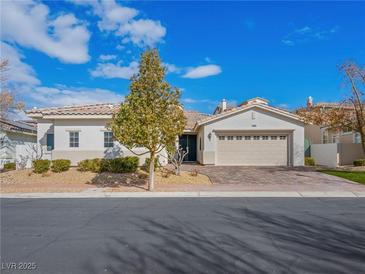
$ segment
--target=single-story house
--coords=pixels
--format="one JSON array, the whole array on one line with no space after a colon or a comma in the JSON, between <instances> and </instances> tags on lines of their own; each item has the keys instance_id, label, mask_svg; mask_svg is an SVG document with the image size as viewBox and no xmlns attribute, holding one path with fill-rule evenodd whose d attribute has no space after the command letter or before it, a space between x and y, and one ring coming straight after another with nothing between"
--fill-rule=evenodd
<instances>
[{"instance_id":1,"label":"single-story house","mask_svg":"<svg viewBox=\"0 0 365 274\"><path fill-rule=\"evenodd\" d=\"M37 135L36 124L30 121L14 121L2 118L0 120L0 168L4 168L3 167L5 163L16 163L16 145L31 145L36 144L37 140Z\"/></svg>"},{"instance_id":2,"label":"single-story house","mask_svg":"<svg viewBox=\"0 0 365 274\"><path fill-rule=\"evenodd\" d=\"M260 98L253 98L233 108L228 108L225 99L221 102L218 110L212 115L186 110L185 114L187 123L183 136L179 136L179 143L184 148L189 148L189 152L185 159L187 161L200 163L206 165L236 165L259 166L304 166L304 123L297 115L281 109L270 106L267 100ZM91 105L60 107L28 110L27 115L32 118L37 120L37 136L38 142L46 152L43 157L50 159L64 158L69 159L75 164L82 159L101 157L114 157L118 155L132 155L127 149L113 140L112 133L107 129L107 125L120 105L108 104ZM139 164L143 164L142 158Z\"/></svg>"}]
</instances>

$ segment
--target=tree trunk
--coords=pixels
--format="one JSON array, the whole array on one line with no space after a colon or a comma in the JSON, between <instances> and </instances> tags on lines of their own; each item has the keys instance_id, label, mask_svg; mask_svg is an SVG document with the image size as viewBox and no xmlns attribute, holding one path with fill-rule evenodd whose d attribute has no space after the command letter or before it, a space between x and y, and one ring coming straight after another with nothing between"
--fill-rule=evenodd
<instances>
[{"instance_id":1,"label":"tree trunk","mask_svg":"<svg viewBox=\"0 0 365 274\"><path fill-rule=\"evenodd\" d=\"M176 175L180 176L181 172L180 171L180 165L178 165L176 169Z\"/></svg>"},{"instance_id":2,"label":"tree trunk","mask_svg":"<svg viewBox=\"0 0 365 274\"><path fill-rule=\"evenodd\" d=\"M149 174L148 189L149 191L153 191L154 189L154 167L155 157L155 153L151 153L150 155L150 159Z\"/></svg>"},{"instance_id":3,"label":"tree trunk","mask_svg":"<svg viewBox=\"0 0 365 274\"><path fill-rule=\"evenodd\" d=\"M365 136L363 132L362 131L358 132L360 133L360 139L362 147L362 149L365 156Z\"/></svg>"}]
</instances>

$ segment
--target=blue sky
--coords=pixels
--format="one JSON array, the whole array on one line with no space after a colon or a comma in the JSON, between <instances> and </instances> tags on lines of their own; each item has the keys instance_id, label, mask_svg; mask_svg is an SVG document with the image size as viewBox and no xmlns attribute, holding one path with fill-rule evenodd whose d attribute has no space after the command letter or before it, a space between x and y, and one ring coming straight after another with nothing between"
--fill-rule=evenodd
<instances>
[{"instance_id":1,"label":"blue sky","mask_svg":"<svg viewBox=\"0 0 365 274\"><path fill-rule=\"evenodd\" d=\"M336 67L347 59L352 59L361 64L365 64L365 2L222 2L132 2L97 1L91 2L78 0L42 2L29 0L25 1L2 1L1 57L9 59L11 66L8 72L9 84L16 93L18 98L23 99L28 107L37 107L121 101L128 92L129 77L137 70L139 56L146 48L157 47L168 70L167 79L173 85L182 89L182 101L186 108L211 113L219 101L224 98L235 104L256 96L267 98L273 105L290 109L303 105L310 94L316 102L341 100L348 91L342 86L343 80Z\"/></svg>"}]
</instances>

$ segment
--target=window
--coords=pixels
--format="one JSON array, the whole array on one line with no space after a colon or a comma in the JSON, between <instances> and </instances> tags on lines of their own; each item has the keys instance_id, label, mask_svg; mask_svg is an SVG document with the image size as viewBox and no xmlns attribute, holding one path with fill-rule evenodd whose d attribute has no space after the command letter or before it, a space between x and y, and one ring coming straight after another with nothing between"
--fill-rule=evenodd
<instances>
[{"instance_id":1,"label":"window","mask_svg":"<svg viewBox=\"0 0 365 274\"><path fill-rule=\"evenodd\" d=\"M286 140L286 136L280 136L280 140Z\"/></svg>"},{"instance_id":2,"label":"window","mask_svg":"<svg viewBox=\"0 0 365 274\"><path fill-rule=\"evenodd\" d=\"M219 136L219 140L225 140L225 136Z\"/></svg>"},{"instance_id":3,"label":"window","mask_svg":"<svg viewBox=\"0 0 365 274\"><path fill-rule=\"evenodd\" d=\"M242 140L242 136L236 136L236 140Z\"/></svg>"},{"instance_id":4,"label":"window","mask_svg":"<svg viewBox=\"0 0 365 274\"><path fill-rule=\"evenodd\" d=\"M113 136L112 132L104 132L104 147L113 147Z\"/></svg>"},{"instance_id":5,"label":"window","mask_svg":"<svg viewBox=\"0 0 365 274\"><path fill-rule=\"evenodd\" d=\"M245 136L245 140L251 140L251 136Z\"/></svg>"},{"instance_id":6,"label":"window","mask_svg":"<svg viewBox=\"0 0 365 274\"><path fill-rule=\"evenodd\" d=\"M325 144L329 143L329 139L328 137L329 133L328 135L328 130L324 130L322 133L322 143Z\"/></svg>"},{"instance_id":7,"label":"window","mask_svg":"<svg viewBox=\"0 0 365 274\"><path fill-rule=\"evenodd\" d=\"M229 140L233 140L235 138L232 136L228 136L227 139Z\"/></svg>"},{"instance_id":8,"label":"window","mask_svg":"<svg viewBox=\"0 0 365 274\"><path fill-rule=\"evenodd\" d=\"M260 140L260 136L253 136L253 139L256 140Z\"/></svg>"},{"instance_id":9,"label":"window","mask_svg":"<svg viewBox=\"0 0 365 274\"><path fill-rule=\"evenodd\" d=\"M47 134L46 141L47 151L52 151L54 148L54 134Z\"/></svg>"},{"instance_id":10,"label":"window","mask_svg":"<svg viewBox=\"0 0 365 274\"><path fill-rule=\"evenodd\" d=\"M354 143L359 144L361 143L361 137L359 133L357 131L354 135Z\"/></svg>"},{"instance_id":11,"label":"window","mask_svg":"<svg viewBox=\"0 0 365 274\"><path fill-rule=\"evenodd\" d=\"M332 135L332 143L338 143L339 141L339 136L337 135Z\"/></svg>"},{"instance_id":12,"label":"window","mask_svg":"<svg viewBox=\"0 0 365 274\"><path fill-rule=\"evenodd\" d=\"M262 140L269 140L269 136L262 136Z\"/></svg>"},{"instance_id":13,"label":"window","mask_svg":"<svg viewBox=\"0 0 365 274\"><path fill-rule=\"evenodd\" d=\"M271 140L277 140L277 136L271 136Z\"/></svg>"},{"instance_id":14,"label":"window","mask_svg":"<svg viewBox=\"0 0 365 274\"><path fill-rule=\"evenodd\" d=\"M348 134L352 133L352 129L350 127L346 127L342 129L342 134Z\"/></svg>"},{"instance_id":15,"label":"window","mask_svg":"<svg viewBox=\"0 0 365 274\"><path fill-rule=\"evenodd\" d=\"M69 132L69 146L72 147L79 147L79 132Z\"/></svg>"}]
</instances>

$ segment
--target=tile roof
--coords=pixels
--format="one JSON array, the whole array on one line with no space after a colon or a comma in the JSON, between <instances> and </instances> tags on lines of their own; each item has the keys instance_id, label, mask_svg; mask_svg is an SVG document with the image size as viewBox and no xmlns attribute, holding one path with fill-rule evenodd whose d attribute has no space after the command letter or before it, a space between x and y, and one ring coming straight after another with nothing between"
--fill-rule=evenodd
<instances>
[{"instance_id":1,"label":"tile roof","mask_svg":"<svg viewBox=\"0 0 365 274\"><path fill-rule=\"evenodd\" d=\"M96 104L92 105L72 106L59 107L45 108L27 110L27 114L31 117L38 115L44 116L51 115L112 115L118 110L119 104ZM193 129L197 121L204 118L208 117L210 115L191 110L184 110L185 116L187 118L187 122L186 129L189 130Z\"/></svg>"},{"instance_id":2,"label":"tile roof","mask_svg":"<svg viewBox=\"0 0 365 274\"><path fill-rule=\"evenodd\" d=\"M119 106L119 104L89 104L91 105L69 106L62 107L40 108L41 109L34 108L32 109L27 111L27 114L31 116L34 114L49 115L111 115L115 112L116 112Z\"/></svg>"},{"instance_id":3,"label":"tile roof","mask_svg":"<svg viewBox=\"0 0 365 274\"><path fill-rule=\"evenodd\" d=\"M197 121L204 119L208 117L211 117L211 115L206 114L195 111L189 110L185 110L184 113L187 120L186 129L191 130L193 129Z\"/></svg>"},{"instance_id":4,"label":"tile roof","mask_svg":"<svg viewBox=\"0 0 365 274\"><path fill-rule=\"evenodd\" d=\"M16 121L0 118L0 128L5 131L12 132L25 133L29 134L36 135L36 133L37 129L35 124L33 124L21 121Z\"/></svg>"},{"instance_id":5,"label":"tile roof","mask_svg":"<svg viewBox=\"0 0 365 274\"><path fill-rule=\"evenodd\" d=\"M353 105L344 103L338 103L334 102L336 103L330 102L320 102L314 105L317 106L327 108L337 108L352 109L354 108Z\"/></svg>"}]
</instances>

